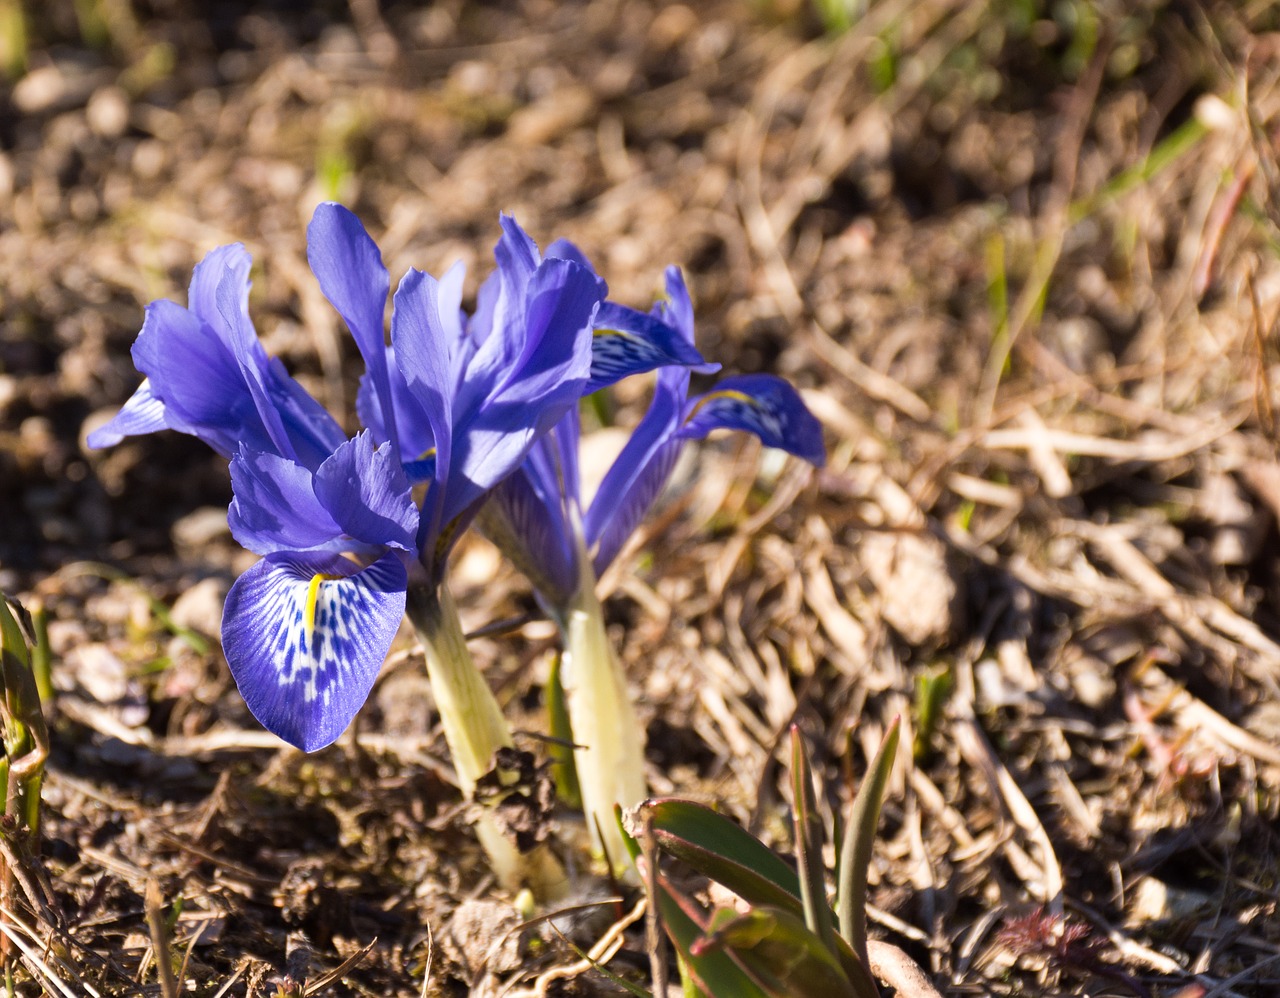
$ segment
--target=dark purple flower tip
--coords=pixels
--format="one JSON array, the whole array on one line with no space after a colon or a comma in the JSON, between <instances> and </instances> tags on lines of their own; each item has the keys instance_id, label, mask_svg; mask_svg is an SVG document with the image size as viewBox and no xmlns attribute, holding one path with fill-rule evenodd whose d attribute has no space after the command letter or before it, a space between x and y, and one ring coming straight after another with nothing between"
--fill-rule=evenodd
<instances>
[{"instance_id":1,"label":"dark purple flower tip","mask_svg":"<svg viewBox=\"0 0 1280 998\"><path fill-rule=\"evenodd\" d=\"M705 395L689 400L679 435L684 438L702 438L715 429L736 429L756 434L766 446L782 449L820 467L826 462L821 425L808 409L796 389L782 378L765 374L752 374L724 379Z\"/></svg>"}]
</instances>

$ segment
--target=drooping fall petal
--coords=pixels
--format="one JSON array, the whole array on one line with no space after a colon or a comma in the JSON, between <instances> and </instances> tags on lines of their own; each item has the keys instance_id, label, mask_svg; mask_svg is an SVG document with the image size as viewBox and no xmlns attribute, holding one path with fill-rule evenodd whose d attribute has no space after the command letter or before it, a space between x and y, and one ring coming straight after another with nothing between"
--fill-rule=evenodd
<instances>
[{"instance_id":1,"label":"drooping fall petal","mask_svg":"<svg viewBox=\"0 0 1280 998\"><path fill-rule=\"evenodd\" d=\"M721 381L708 394L689 400L680 436L684 438L702 438L715 429L736 429L756 434L766 446L783 449L819 467L826 461L821 426L807 408L796 389L782 378L765 374L753 374L727 378Z\"/></svg>"},{"instance_id":2,"label":"drooping fall petal","mask_svg":"<svg viewBox=\"0 0 1280 998\"><path fill-rule=\"evenodd\" d=\"M265 728L304 751L313 751L332 743L345 729L366 700L397 631L405 610L407 575L399 556L391 552L364 569L337 554L271 554L239 577L227 596L222 633L223 645L232 674L252 714Z\"/></svg>"}]
</instances>

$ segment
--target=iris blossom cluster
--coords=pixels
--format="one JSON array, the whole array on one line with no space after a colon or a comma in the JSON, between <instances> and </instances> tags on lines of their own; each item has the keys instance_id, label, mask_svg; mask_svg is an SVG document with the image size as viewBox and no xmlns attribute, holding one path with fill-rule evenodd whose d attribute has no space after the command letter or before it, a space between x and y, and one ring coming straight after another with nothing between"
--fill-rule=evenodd
<instances>
[{"instance_id":1,"label":"iris blossom cluster","mask_svg":"<svg viewBox=\"0 0 1280 998\"><path fill-rule=\"evenodd\" d=\"M649 409L602 480L590 504L583 508L578 459L581 430L577 409L567 410L553 431L534 446L521 466L496 488L484 514L484 526L533 585L544 608L560 622L582 580L574 518L581 517L580 538L589 555L590 570L596 578L612 563L664 488L684 445L719 429L743 430L758 436L766 446L784 450L820 466L825 458L820 426L789 382L763 373L724 378L705 394L689 397L690 369L705 373L719 370L715 364L664 365L658 372L655 393ZM647 318L657 340L682 343L693 352L694 320L691 301L679 268L671 267L666 272L667 300L657 303ZM634 329L642 323L628 316L628 325Z\"/></svg>"},{"instance_id":2,"label":"iris blossom cluster","mask_svg":"<svg viewBox=\"0 0 1280 998\"><path fill-rule=\"evenodd\" d=\"M612 815L615 804L632 807L646 795L643 767L643 734L626 691L625 677L607 637L595 591L597 578L613 562L666 485L685 444L721 428L754 433L766 446L781 449L819 466L825 459L821 428L792 386L777 376L761 374L723 378L706 394L689 397L690 369L706 371L718 365L661 367L652 403L584 509L578 462L580 423L577 409L567 410L553 431L535 445L519 469L497 486L481 514L481 527L529 578L540 603L560 627L564 646L561 671L582 798L597 848L619 862L626 858ZM667 300L656 304L646 320L656 341L682 343L693 351L694 321L691 300L678 267L666 270ZM627 324L634 329L643 323L629 314Z\"/></svg>"},{"instance_id":3,"label":"iris blossom cluster","mask_svg":"<svg viewBox=\"0 0 1280 998\"><path fill-rule=\"evenodd\" d=\"M403 617L410 583L431 594L440 583L449 550L494 485L519 466L535 442L576 405L583 392L661 363L701 361L697 353L621 328L595 335L594 322L607 288L583 261L542 255L513 219L503 218L495 273L482 285L473 317L461 312L464 269L458 265L439 280L417 270L408 271L395 293L389 347L383 329L390 280L375 244L354 214L337 204L322 204L308 227L308 257L322 291L350 328L367 367L356 407L366 428L352 437L261 347L248 314L250 256L240 244L215 248L194 270L186 308L164 299L151 304L131 355L145 379L114 419L90 435L90 446L107 447L127 436L171 429L194 435L229 459L234 492L228 520L236 541L264 558L235 582L226 601L222 641L235 680L257 720L285 740L309 752L335 741L366 699ZM427 485L422 508L414 502L414 485ZM608 342L597 361L592 345Z\"/></svg>"},{"instance_id":4,"label":"iris blossom cluster","mask_svg":"<svg viewBox=\"0 0 1280 998\"><path fill-rule=\"evenodd\" d=\"M464 268L456 266L439 279L411 268L393 292L377 246L350 210L328 202L317 209L308 229L308 260L321 289L353 335L366 367L355 405L362 428L352 436L263 349L248 314L250 256L241 244L215 248L194 270L186 307L164 300L151 303L131 354L144 381L115 417L88 438L94 448L167 428L196 436L229 460L234 496L227 518L236 541L263 557L231 585L221 633L228 664L248 707L263 726L306 752L331 744L346 728L367 698L401 622L407 614L423 643L428 672L461 787L468 797L511 736L498 704L470 658L446 581L447 557L488 501L492 525L562 628L588 604L603 636L593 579L611 561L663 486L682 443L720 427L744 429L813 461L822 459L818 426L786 383L766 376L724 379L710 394L688 399L689 370L712 371L693 345L692 309L678 270L668 271L668 301L648 314L608 301L606 284L571 243L554 242L544 255L513 219L503 216L494 272L481 284L472 315L462 310ZM624 377L659 368L655 401L584 515L580 509L577 461L579 399ZM501 879L518 883L516 865L500 861L501 836L482 822L476 827ZM389 295L393 305L388 343L384 319Z\"/></svg>"}]
</instances>

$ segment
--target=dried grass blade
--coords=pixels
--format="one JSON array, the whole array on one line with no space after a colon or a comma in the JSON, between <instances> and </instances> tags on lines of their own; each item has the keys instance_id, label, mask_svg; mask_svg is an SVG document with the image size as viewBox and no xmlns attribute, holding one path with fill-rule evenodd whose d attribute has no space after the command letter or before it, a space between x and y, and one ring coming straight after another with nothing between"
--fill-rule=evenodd
<instances>
[{"instance_id":1,"label":"dried grass blade","mask_svg":"<svg viewBox=\"0 0 1280 998\"><path fill-rule=\"evenodd\" d=\"M4 919L0 919L0 932L20 950L30 972L37 978L42 978L45 991L59 993L65 998L78 998L75 991L59 978L15 928L7 922L7 913Z\"/></svg>"},{"instance_id":2,"label":"dried grass blade","mask_svg":"<svg viewBox=\"0 0 1280 998\"><path fill-rule=\"evenodd\" d=\"M1186 690L1181 690L1175 697L1169 709L1178 715L1180 723L1188 730L1208 729L1229 747L1264 762L1280 766L1280 749L1238 726ZM1157 669L1155 673L1172 682L1164 673Z\"/></svg>"},{"instance_id":3,"label":"dried grass blade","mask_svg":"<svg viewBox=\"0 0 1280 998\"><path fill-rule=\"evenodd\" d=\"M159 884L155 879L147 879L144 897L144 908L146 921L149 929L160 988L164 998L178 998L178 985L174 973L171 950L169 943L169 931L163 911L163 898Z\"/></svg>"},{"instance_id":4,"label":"dried grass blade","mask_svg":"<svg viewBox=\"0 0 1280 998\"><path fill-rule=\"evenodd\" d=\"M338 967L307 982L303 992L303 998L314 995L346 975L368 955L379 940L375 936L368 944L342 962Z\"/></svg>"},{"instance_id":5,"label":"dried grass blade","mask_svg":"<svg viewBox=\"0 0 1280 998\"><path fill-rule=\"evenodd\" d=\"M959 749L968 763L981 771L987 779L994 794L1003 801L1008 814L1019 828L1037 847L1040 854L1041 890L1035 892L1034 885L1027 885L1036 893L1042 894L1050 914L1056 917L1062 917L1064 885L1061 869L1051 842L1033 807L1022 792L1008 770L995 754L976 720L971 716L958 722L954 729Z\"/></svg>"}]
</instances>

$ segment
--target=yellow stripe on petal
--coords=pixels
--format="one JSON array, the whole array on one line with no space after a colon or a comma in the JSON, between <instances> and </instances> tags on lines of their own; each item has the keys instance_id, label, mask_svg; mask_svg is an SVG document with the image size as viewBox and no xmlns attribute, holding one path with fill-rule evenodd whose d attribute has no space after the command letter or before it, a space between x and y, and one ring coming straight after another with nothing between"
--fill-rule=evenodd
<instances>
[{"instance_id":1,"label":"yellow stripe on petal","mask_svg":"<svg viewBox=\"0 0 1280 998\"><path fill-rule=\"evenodd\" d=\"M755 409L760 409L759 401L747 393L731 389L722 389L724 390L713 391L699 398L685 419L686 423L690 422L702 408L711 403L721 400L729 400L743 403Z\"/></svg>"},{"instance_id":2,"label":"yellow stripe on petal","mask_svg":"<svg viewBox=\"0 0 1280 998\"><path fill-rule=\"evenodd\" d=\"M340 575L314 574L309 584L304 607L304 630L307 648L311 647L320 588L323 582L344 578Z\"/></svg>"}]
</instances>

